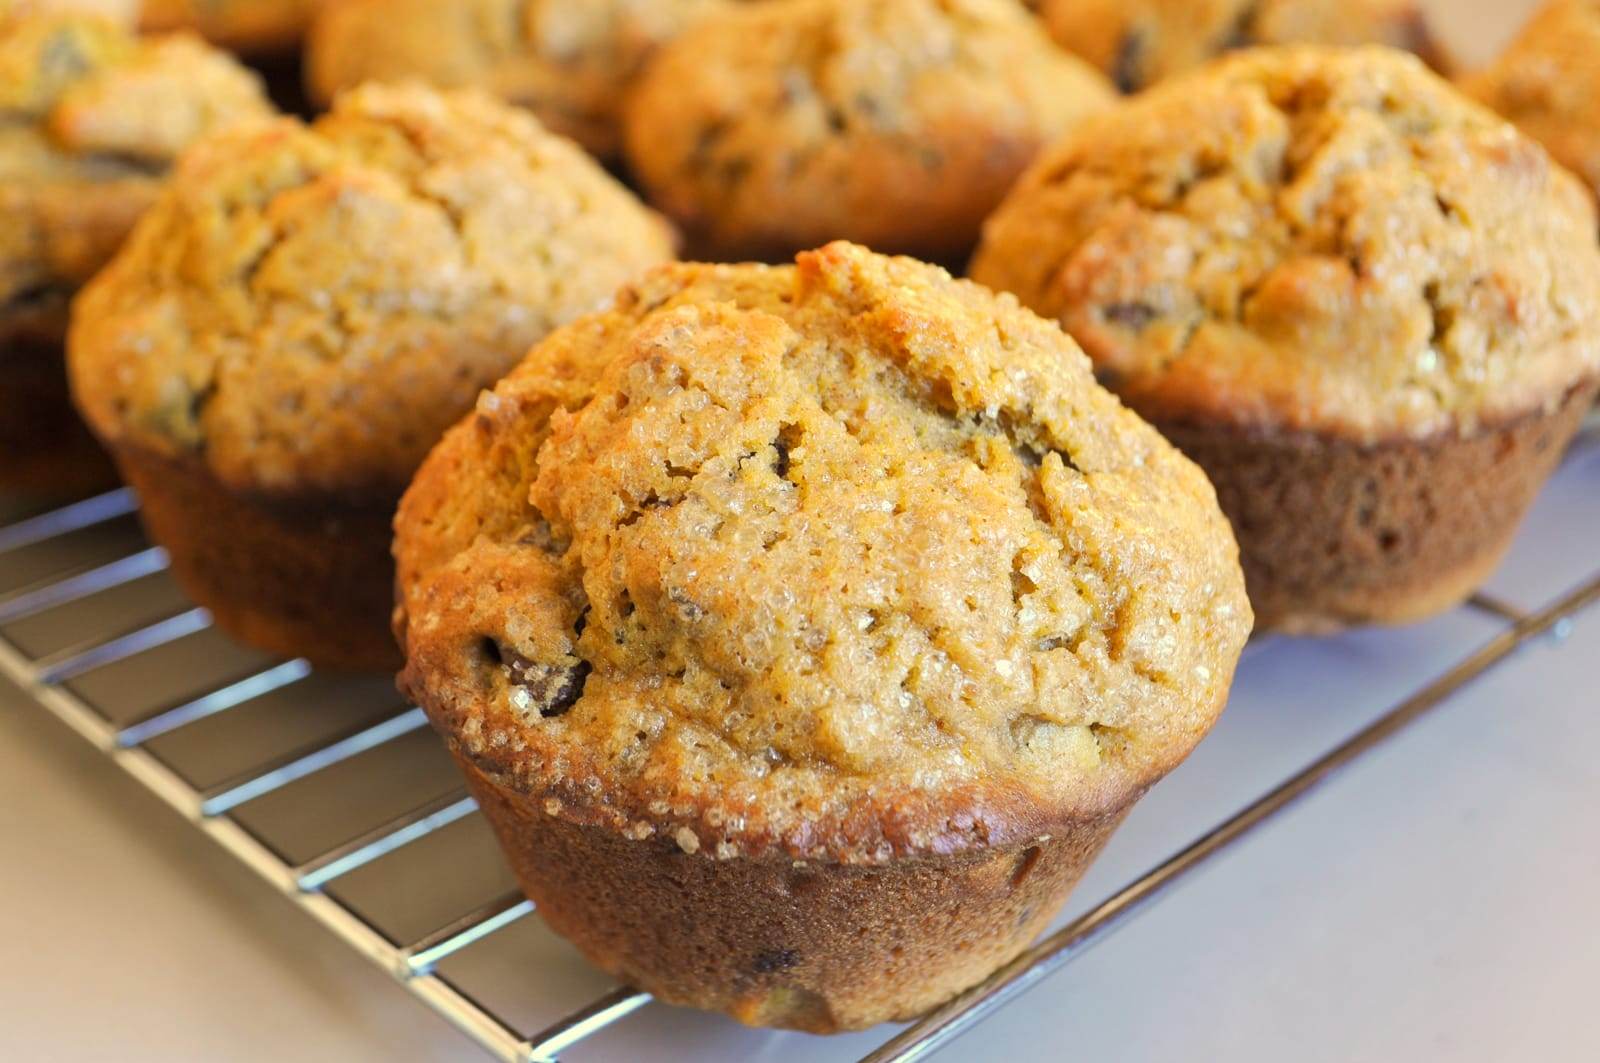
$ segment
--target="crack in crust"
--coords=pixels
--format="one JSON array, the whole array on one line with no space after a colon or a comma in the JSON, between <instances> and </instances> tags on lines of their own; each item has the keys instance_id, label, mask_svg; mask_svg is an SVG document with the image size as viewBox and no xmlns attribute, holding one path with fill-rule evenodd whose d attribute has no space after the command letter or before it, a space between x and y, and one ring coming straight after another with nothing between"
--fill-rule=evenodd
<instances>
[{"instance_id":1,"label":"crack in crust","mask_svg":"<svg viewBox=\"0 0 1600 1063\"><path fill-rule=\"evenodd\" d=\"M433 454L401 506L396 546L408 667L402 681L462 752L486 772L577 820L689 833L704 845L878 859L1049 831L1048 822L1115 810L1187 752L1219 709L1250 620L1231 536L1199 472L1094 384L1082 355L1055 327L941 270L839 244L800 256L798 268L679 266L658 271L619 297L616 308L553 334ZM541 682L589 668L576 703L558 716L517 711L558 699L517 695L512 653L540 667ZM527 544L527 530L545 522L561 552ZM501 648L484 670L483 639Z\"/></svg>"},{"instance_id":2,"label":"crack in crust","mask_svg":"<svg viewBox=\"0 0 1600 1063\"><path fill-rule=\"evenodd\" d=\"M1141 95L1112 119L1092 120L1045 154L989 222L971 274L1062 323L1086 348L1104 378L1145 415L1170 420L1216 419L1250 428L1335 432L1363 442L1464 432L1543 409L1600 367L1600 262L1593 245L1594 211L1574 182L1531 143L1409 59L1389 52L1301 47L1246 53Z\"/></svg>"}]
</instances>

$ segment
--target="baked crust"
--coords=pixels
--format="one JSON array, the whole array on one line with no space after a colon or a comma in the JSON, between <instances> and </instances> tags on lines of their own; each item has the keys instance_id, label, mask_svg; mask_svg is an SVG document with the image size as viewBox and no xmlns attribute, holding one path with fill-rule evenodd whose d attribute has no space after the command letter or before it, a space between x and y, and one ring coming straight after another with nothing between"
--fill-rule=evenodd
<instances>
[{"instance_id":1,"label":"baked crust","mask_svg":"<svg viewBox=\"0 0 1600 1063\"><path fill-rule=\"evenodd\" d=\"M533 111L548 128L574 139L601 157L615 156L620 149L619 113L624 90L656 47L696 21L731 4L730 0L467 0L343 0L323 7L314 23L307 46L307 79L314 100L326 104L338 93L366 82L416 78L441 87L478 87Z\"/></svg>"},{"instance_id":2,"label":"baked crust","mask_svg":"<svg viewBox=\"0 0 1600 1063\"><path fill-rule=\"evenodd\" d=\"M140 518L152 539L167 548L173 575L190 599L209 610L217 625L241 641L282 657L304 657L319 667L393 673L401 658L390 632L393 573L389 552L389 527L398 497L392 494L367 497L302 493L280 497L225 487L203 463L193 459L176 459L123 443L114 450L119 469L140 497Z\"/></svg>"},{"instance_id":3,"label":"baked crust","mask_svg":"<svg viewBox=\"0 0 1600 1063\"><path fill-rule=\"evenodd\" d=\"M545 132L530 116L476 93L443 94L416 85L360 89L309 126L292 119L232 129L195 147L116 260L82 293L75 310L70 346L76 398L96 432L114 448L125 442L168 457L201 459L220 483L241 491L398 494L437 437L533 344L555 326L602 305L634 273L673 256L672 234L666 226L571 143Z\"/></svg>"},{"instance_id":4,"label":"baked crust","mask_svg":"<svg viewBox=\"0 0 1600 1063\"><path fill-rule=\"evenodd\" d=\"M1592 0L1555 0L1543 6L1502 55L1488 68L1463 80L1465 90L1518 125L1526 133L1543 144L1558 161L1579 175L1596 195L1600 195L1600 67L1595 57L1600 54L1600 4Z\"/></svg>"},{"instance_id":5,"label":"baked crust","mask_svg":"<svg viewBox=\"0 0 1600 1063\"><path fill-rule=\"evenodd\" d=\"M983 979L1023 950L1045 928L1123 817L1124 810L1071 825L1052 837L870 867L782 858L720 860L706 851L686 852L671 837L634 841L601 827L587 826L548 814L527 796L497 785L468 760L457 756L473 794L496 832L519 880L546 922L600 968L670 1004L724 1011L750 1025L787 1027L825 1034L913 1018Z\"/></svg>"},{"instance_id":6,"label":"baked crust","mask_svg":"<svg viewBox=\"0 0 1600 1063\"><path fill-rule=\"evenodd\" d=\"M200 136L239 121L266 118L272 112L257 78L229 57L185 36L141 40L109 21L94 17L41 15L0 22L0 308L45 290L72 290L107 263L151 201L176 155Z\"/></svg>"},{"instance_id":7,"label":"baked crust","mask_svg":"<svg viewBox=\"0 0 1600 1063\"><path fill-rule=\"evenodd\" d=\"M1413 52L1437 68L1444 69L1448 63L1430 27L1426 7L1417 0L1043 0L1036 6L1057 43L1095 64L1125 92L1134 93L1172 75L1185 72L1231 50L1253 46L1303 43L1345 46L1376 44Z\"/></svg>"},{"instance_id":8,"label":"baked crust","mask_svg":"<svg viewBox=\"0 0 1600 1063\"><path fill-rule=\"evenodd\" d=\"M1112 118L1089 121L1044 155L987 225L972 275L1058 321L1084 345L1105 381L1145 416L1158 420L1222 425L1245 431L1309 432L1362 445L1475 431L1541 410L1600 369L1600 263L1589 197L1536 144L1454 91L1414 59L1382 50L1297 47L1249 51L1137 96Z\"/></svg>"},{"instance_id":9,"label":"baked crust","mask_svg":"<svg viewBox=\"0 0 1600 1063\"><path fill-rule=\"evenodd\" d=\"M1399 440L1364 446L1317 437L1297 437L1157 422L1157 427L1208 473L1241 544L1241 556L1258 629L1313 636L1363 624L1406 624L1457 607L1488 579L1508 549L1525 514L1592 406L1597 386L1585 382L1551 407L1464 437L1450 434L1426 440Z\"/></svg>"},{"instance_id":10,"label":"baked crust","mask_svg":"<svg viewBox=\"0 0 1600 1063\"><path fill-rule=\"evenodd\" d=\"M616 308L551 335L437 447L405 497L396 521L405 687L478 770L552 815L641 839L666 834L720 855L865 863L1015 844L1117 811L1184 757L1219 712L1250 621L1230 535L1201 474L1093 382L1081 353L1052 325L935 268L838 244L800 256L798 267L667 266L620 295Z\"/></svg>"},{"instance_id":11,"label":"baked crust","mask_svg":"<svg viewBox=\"0 0 1600 1063\"><path fill-rule=\"evenodd\" d=\"M1115 97L1108 83L1079 59L1059 51L1015 0L799 0L790 3L749 5L702 21L661 49L631 93L623 116L627 159L651 199L684 228L692 251L717 260L782 260L835 237L954 266L970 252L982 221L1040 149L1087 115L1108 107Z\"/></svg>"}]
</instances>

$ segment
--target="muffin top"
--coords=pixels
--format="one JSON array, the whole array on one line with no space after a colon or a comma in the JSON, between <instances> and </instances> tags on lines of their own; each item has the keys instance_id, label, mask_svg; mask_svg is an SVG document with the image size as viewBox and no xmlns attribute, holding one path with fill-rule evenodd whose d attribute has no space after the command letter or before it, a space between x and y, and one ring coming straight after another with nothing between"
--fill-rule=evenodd
<instances>
[{"instance_id":1,"label":"muffin top","mask_svg":"<svg viewBox=\"0 0 1600 1063\"><path fill-rule=\"evenodd\" d=\"M325 8L315 22L308 47L308 79L313 95L325 101L344 89L372 80L384 81L415 77L446 87L477 86L534 111L549 128L574 138L599 155L614 155L618 149L617 112L625 86L654 48L695 20L735 0L342 0Z\"/></svg>"},{"instance_id":2,"label":"muffin top","mask_svg":"<svg viewBox=\"0 0 1600 1063\"><path fill-rule=\"evenodd\" d=\"M401 681L465 757L558 815L725 856L768 852L851 861L1010 843L1117 809L1190 750L1219 713L1251 621L1234 542L1204 475L1094 382L1087 361L1069 338L1013 301L926 265L839 243L799 256L797 267L673 265L654 271L603 312L554 333L445 437L407 493L396 522L402 635L410 661Z\"/></svg>"},{"instance_id":3,"label":"muffin top","mask_svg":"<svg viewBox=\"0 0 1600 1063\"><path fill-rule=\"evenodd\" d=\"M148 30L190 29L217 43L245 51L269 51L294 47L299 42L314 14L328 0L142 0L142 24Z\"/></svg>"},{"instance_id":4,"label":"muffin top","mask_svg":"<svg viewBox=\"0 0 1600 1063\"><path fill-rule=\"evenodd\" d=\"M969 252L984 218L1042 146L1115 97L1107 83L1084 63L1054 47L1016 0L773 0L706 19L663 48L636 85L625 112L626 155L653 200L687 229L690 245L718 258L781 258L836 237L949 263Z\"/></svg>"},{"instance_id":5,"label":"muffin top","mask_svg":"<svg viewBox=\"0 0 1600 1063\"><path fill-rule=\"evenodd\" d=\"M668 228L570 142L545 132L531 116L474 93L442 94L419 86L373 87L348 94L310 127L290 119L231 130L195 146L118 257L83 293L75 309L69 356L78 403L102 437L172 457L202 460L225 485L263 491L399 491L438 435L471 407L473 399L553 327L602 305L635 272L672 257Z\"/></svg>"},{"instance_id":6,"label":"muffin top","mask_svg":"<svg viewBox=\"0 0 1600 1063\"><path fill-rule=\"evenodd\" d=\"M972 275L1056 319L1084 345L1105 380L1143 414L1160 419L1336 434L1362 442L1474 429L1550 406L1600 368L1600 259L1592 207L1576 182L1511 126L1462 97L1413 58L1387 50L1304 47L1250 51L1136 97L1104 120L1088 122L1044 155L987 225Z\"/></svg>"},{"instance_id":7,"label":"muffin top","mask_svg":"<svg viewBox=\"0 0 1600 1063\"><path fill-rule=\"evenodd\" d=\"M1418 0L1042 0L1038 7L1056 41L1100 67L1125 92L1136 92L1170 75L1189 70L1229 50L1263 44L1310 43L1345 46L1379 44L1415 52L1437 65L1443 58L1429 29L1425 6Z\"/></svg>"},{"instance_id":8,"label":"muffin top","mask_svg":"<svg viewBox=\"0 0 1600 1063\"><path fill-rule=\"evenodd\" d=\"M225 55L185 36L140 40L107 20L92 17L38 15L0 21L0 310L74 289L103 265L153 198L172 159L185 145L208 131L245 118L264 118L272 113L256 77Z\"/></svg>"},{"instance_id":9,"label":"muffin top","mask_svg":"<svg viewBox=\"0 0 1600 1063\"><path fill-rule=\"evenodd\" d=\"M1466 89L1540 141L1557 160L1577 173L1600 196L1600 58L1600 0L1557 0L1542 8L1502 56L1485 71L1465 81Z\"/></svg>"}]
</instances>

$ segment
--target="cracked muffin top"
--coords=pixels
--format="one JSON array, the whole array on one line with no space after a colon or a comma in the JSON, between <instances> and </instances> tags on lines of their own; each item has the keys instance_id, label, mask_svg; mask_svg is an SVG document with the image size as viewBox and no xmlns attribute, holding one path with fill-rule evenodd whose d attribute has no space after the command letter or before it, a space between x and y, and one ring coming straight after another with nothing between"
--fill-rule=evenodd
<instances>
[{"instance_id":1,"label":"cracked muffin top","mask_svg":"<svg viewBox=\"0 0 1600 1063\"><path fill-rule=\"evenodd\" d=\"M142 40L106 20L94 17L40 15L0 20L0 308L62 298L102 267L152 200L175 155L189 143L209 131L243 119L268 117L272 112L257 78L224 54L186 36Z\"/></svg>"},{"instance_id":2,"label":"cracked muffin top","mask_svg":"<svg viewBox=\"0 0 1600 1063\"><path fill-rule=\"evenodd\" d=\"M1104 108L1115 99L1109 84L1086 64L1052 45L1037 23L1013 0L776 0L708 18L664 47L640 78L625 110L626 155L652 200L684 226L691 246L717 258L781 259L836 237L951 264L970 251L981 223L1037 152L1086 115Z\"/></svg>"},{"instance_id":3,"label":"cracked muffin top","mask_svg":"<svg viewBox=\"0 0 1600 1063\"><path fill-rule=\"evenodd\" d=\"M1045 153L987 225L972 275L1056 319L1085 347L1106 382L1143 414L1158 419L1224 422L1243 429L1331 432L1362 442L1471 430L1546 408L1600 369L1600 257L1592 208L1579 184L1503 120L1467 100L1413 58L1387 50L1299 47L1248 52L1135 97L1105 121L1091 121Z\"/></svg>"},{"instance_id":4,"label":"cracked muffin top","mask_svg":"<svg viewBox=\"0 0 1600 1063\"><path fill-rule=\"evenodd\" d=\"M327 6L315 21L308 48L308 79L314 96L326 101L340 91L365 82L418 78L444 87L477 86L533 111L549 128L572 137L597 154L609 156L618 152L618 110L624 89L654 48L706 14L730 5L735 0L342 0Z\"/></svg>"},{"instance_id":5,"label":"cracked muffin top","mask_svg":"<svg viewBox=\"0 0 1600 1063\"><path fill-rule=\"evenodd\" d=\"M1234 542L1204 475L1094 381L1087 360L1068 337L1014 302L930 266L836 242L785 267L674 265L649 273L608 310L554 333L447 435L413 483L396 519L401 634L410 662L401 680L464 757L557 815L730 856L764 852L862 862L1034 838L1068 819L1112 813L1192 749L1220 711L1251 622Z\"/></svg>"},{"instance_id":6,"label":"cracked muffin top","mask_svg":"<svg viewBox=\"0 0 1600 1063\"><path fill-rule=\"evenodd\" d=\"M69 356L78 402L101 436L173 457L200 459L226 485L264 490L399 491L441 432L470 408L474 399L552 328L603 305L634 273L672 257L671 231L574 145L543 130L531 116L474 93L443 94L412 86L359 89L309 127L293 119L234 129L195 146L120 254L82 295L75 310Z\"/></svg>"},{"instance_id":7,"label":"cracked muffin top","mask_svg":"<svg viewBox=\"0 0 1600 1063\"><path fill-rule=\"evenodd\" d=\"M1556 159L1582 177L1596 195L1600 195L1600 57L1600 0L1557 0L1541 9L1502 56L1483 72L1464 81L1467 90L1541 142Z\"/></svg>"},{"instance_id":8,"label":"cracked muffin top","mask_svg":"<svg viewBox=\"0 0 1600 1063\"><path fill-rule=\"evenodd\" d=\"M1166 77L1194 68L1228 51L1249 46L1302 43L1347 46L1379 44L1416 53L1437 66L1444 59L1430 31L1425 6L1420 0L1042 0L1038 7L1052 35L1061 44L1095 64L1125 92L1136 92Z\"/></svg>"},{"instance_id":9,"label":"cracked muffin top","mask_svg":"<svg viewBox=\"0 0 1600 1063\"><path fill-rule=\"evenodd\" d=\"M294 47L301 39L315 13L328 0L142 0L142 24L146 30L190 29L217 43L246 52L271 51Z\"/></svg>"}]
</instances>

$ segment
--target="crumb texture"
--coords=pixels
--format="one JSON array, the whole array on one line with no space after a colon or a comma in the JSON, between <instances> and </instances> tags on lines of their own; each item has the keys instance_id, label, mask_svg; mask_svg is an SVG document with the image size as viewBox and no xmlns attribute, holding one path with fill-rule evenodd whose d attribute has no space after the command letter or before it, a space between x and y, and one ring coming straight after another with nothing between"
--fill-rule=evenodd
<instances>
[{"instance_id":1,"label":"crumb texture","mask_svg":"<svg viewBox=\"0 0 1600 1063\"><path fill-rule=\"evenodd\" d=\"M1015 0L792 0L741 8L702 22L662 49L630 97L625 117L626 155L652 199L687 230L691 247L718 258L781 259L834 238L949 263L969 253L983 219L1039 150L1088 114L1109 106L1115 95L1104 78L1080 60L1057 49Z\"/></svg>"},{"instance_id":2,"label":"crumb texture","mask_svg":"<svg viewBox=\"0 0 1600 1063\"><path fill-rule=\"evenodd\" d=\"M0 9L0 309L31 302L78 287L106 262L150 202L177 153L201 135L240 120L266 118L272 112L256 77L227 56L185 36L140 40L108 20L80 15L32 15L9 20Z\"/></svg>"},{"instance_id":3,"label":"crumb texture","mask_svg":"<svg viewBox=\"0 0 1600 1063\"><path fill-rule=\"evenodd\" d=\"M1376 44L1414 52L1438 66L1443 61L1429 28L1427 12L1420 0L1041 0L1039 10L1056 41L1100 67L1124 92L1136 92L1168 76L1192 69L1228 51L1252 46L1302 43L1347 46Z\"/></svg>"},{"instance_id":4,"label":"crumb texture","mask_svg":"<svg viewBox=\"0 0 1600 1063\"><path fill-rule=\"evenodd\" d=\"M549 128L575 139L600 155L617 152L617 113L625 87L654 49L694 21L733 4L734 0L344 0L326 7L314 24L308 48L308 78L314 94L324 100L364 82L416 78L444 87L477 86L534 111Z\"/></svg>"},{"instance_id":5,"label":"crumb texture","mask_svg":"<svg viewBox=\"0 0 1600 1063\"><path fill-rule=\"evenodd\" d=\"M1544 6L1501 57L1486 70L1464 81L1469 92L1508 118L1547 147L1555 158L1583 178L1595 194L1600 195L1600 58L1600 0L1557 0Z\"/></svg>"},{"instance_id":6,"label":"crumb texture","mask_svg":"<svg viewBox=\"0 0 1600 1063\"><path fill-rule=\"evenodd\" d=\"M1326 49L1309 46L1248 52L1140 95L1112 118L1090 122L1045 154L987 225L972 275L1056 319L1083 344L1106 381L1144 415L1165 421L1219 421L1244 428L1334 433L1361 443L1460 432L1551 408L1600 368L1600 270L1593 208L1582 188L1536 145L1406 56L1380 49Z\"/></svg>"},{"instance_id":7,"label":"crumb texture","mask_svg":"<svg viewBox=\"0 0 1600 1063\"><path fill-rule=\"evenodd\" d=\"M651 274L606 311L551 335L432 454L400 508L397 545L408 687L465 757L551 813L723 857L769 849L860 861L1010 842L1118 811L1197 743L1219 712L1251 620L1234 542L1203 475L1094 382L1082 352L1052 324L936 268L838 243L800 256L796 267L671 265Z\"/></svg>"},{"instance_id":8,"label":"crumb texture","mask_svg":"<svg viewBox=\"0 0 1600 1063\"><path fill-rule=\"evenodd\" d=\"M358 90L309 127L291 119L229 131L196 147L122 253L80 299L70 344L76 394L100 435L169 456L201 458L226 485L264 490L398 491L444 429L471 406L474 397L555 326L600 306L635 272L672 257L668 228L571 143L545 132L532 117L476 94L444 94L413 86Z\"/></svg>"}]
</instances>

